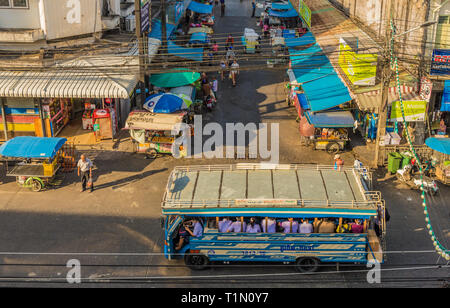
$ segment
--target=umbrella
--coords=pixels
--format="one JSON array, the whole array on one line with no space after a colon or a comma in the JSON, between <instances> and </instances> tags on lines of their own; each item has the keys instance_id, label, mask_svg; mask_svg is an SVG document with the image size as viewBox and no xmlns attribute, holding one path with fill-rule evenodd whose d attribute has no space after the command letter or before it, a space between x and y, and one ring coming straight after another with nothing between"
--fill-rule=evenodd
<instances>
[{"instance_id":1,"label":"umbrella","mask_svg":"<svg viewBox=\"0 0 450 308\"><path fill-rule=\"evenodd\" d=\"M156 94L148 97L143 107L147 110L154 113L172 113L184 109L188 108L188 105L185 100L177 95L169 93L162 93Z\"/></svg>"},{"instance_id":2,"label":"umbrella","mask_svg":"<svg viewBox=\"0 0 450 308\"><path fill-rule=\"evenodd\" d=\"M150 83L157 87L166 88L180 87L181 86L189 85L201 78L200 74L195 72L186 72L187 69L181 68L171 70L167 73L151 75L150 79Z\"/></svg>"},{"instance_id":3,"label":"umbrella","mask_svg":"<svg viewBox=\"0 0 450 308\"><path fill-rule=\"evenodd\" d=\"M177 94L177 96L179 96L183 101L185 108L183 108L181 109L189 108L192 104L193 103L191 98L188 95L184 94Z\"/></svg>"},{"instance_id":4,"label":"umbrella","mask_svg":"<svg viewBox=\"0 0 450 308\"><path fill-rule=\"evenodd\" d=\"M445 154L450 155L450 138L428 138L426 141L426 145L432 149L438 152Z\"/></svg>"}]
</instances>

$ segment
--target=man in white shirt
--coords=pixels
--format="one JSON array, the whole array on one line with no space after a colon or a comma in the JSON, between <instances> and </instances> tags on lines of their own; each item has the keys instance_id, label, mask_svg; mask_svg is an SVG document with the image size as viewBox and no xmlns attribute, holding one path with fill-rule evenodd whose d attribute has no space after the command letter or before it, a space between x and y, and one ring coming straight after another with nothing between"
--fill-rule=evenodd
<instances>
[{"instance_id":1,"label":"man in white shirt","mask_svg":"<svg viewBox=\"0 0 450 308\"><path fill-rule=\"evenodd\" d=\"M86 186L89 181L90 180L91 180L90 191L91 193L94 189L94 186L92 180L92 169L93 165L91 161L83 154L77 164L78 176L80 176L82 184L82 188L81 192L83 192L86 190Z\"/></svg>"}]
</instances>

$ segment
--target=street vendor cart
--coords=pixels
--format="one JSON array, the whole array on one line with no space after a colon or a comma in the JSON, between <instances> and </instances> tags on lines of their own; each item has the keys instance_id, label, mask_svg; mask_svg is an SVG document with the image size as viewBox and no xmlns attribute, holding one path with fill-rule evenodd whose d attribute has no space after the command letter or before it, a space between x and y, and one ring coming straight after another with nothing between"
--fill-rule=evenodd
<instances>
[{"instance_id":1,"label":"street vendor cart","mask_svg":"<svg viewBox=\"0 0 450 308\"><path fill-rule=\"evenodd\" d=\"M165 154L183 157L187 156L187 150L184 145L187 137L191 135L192 126L186 123L186 112L171 114L159 114L148 112L137 111L130 114L126 122L125 129L128 129L133 140L134 151L137 153L145 154L147 158L153 159Z\"/></svg>"},{"instance_id":2,"label":"street vendor cart","mask_svg":"<svg viewBox=\"0 0 450 308\"><path fill-rule=\"evenodd\" d=\"M343 151L350 140L348 134L348 128L355 126L354 125L354 119L350 111L339 111L327 112L313 113L309 111L305 111L304 114L310 124L314 126L316 131L315 135L309 140L313 142L315 150L325 150L331 154L336 154Z\"/></svg>"},{"instance_id":3,"label":"street vendor cart","mask_svg":"<svg viewBox=\"0 0 450 308\"><path fill-rule=\"evenodd\" d=\"M67 141L65 138L52 138L30 137L16 137L3 144L0 148L0 155L7 160L15 163L11 168L7 162L7 171L6 175L16 177L16 182L23 187L29 188L33 191L38 192L46 188L61 167L61 162L60 150Z\"/></svg>"}]
</instances>

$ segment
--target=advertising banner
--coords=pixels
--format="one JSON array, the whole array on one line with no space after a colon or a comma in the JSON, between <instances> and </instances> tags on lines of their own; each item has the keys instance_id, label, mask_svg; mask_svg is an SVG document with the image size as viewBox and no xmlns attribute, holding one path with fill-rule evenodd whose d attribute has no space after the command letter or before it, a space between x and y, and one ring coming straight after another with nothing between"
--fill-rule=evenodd
<instances>
[{"instance_id":1,"label":"advertising banner","mask_svg":"<svg viewBox=\"0 0 450 308\"><path fill-rule=\"evenodd\" d=\"M150 27L150 9L151 1L149 0L141 0L141 32L148 32Z\"/></svg>"},{"instance_id":2,"label":"advertising banner","mask_svg":"<svg viewBox=\"0 0 450 308\"><path fill-rule=\"evenodd\" d=\"M406 121L409 122L425 122L425 117L427 102L425 101L405 101L403 102ZM392 103L390 122L403 122L403 118L401 110L401 105L399 101L397 101Z\"/></svg>"},{"instance_id":3,"label":"advertising banner","mask_svg":"<svg viewBox=\"0 0 450 308\"><path fill-rule=\"evenodd\" d=\"M308 28L311 28L311 25L312 13L309 7L305 4L303 0L299 0L299 13L303 20L307 25Z\"/></svg>"},{"instance_id":4,"label":"advertising banner","mask_svg":"<svg viewBox=\"0 0 450 308\"><path fill-rule=\"evenodd\" d=\"M367 86L371 86L375 85L376 81L378 55L374 54L359 54L353 51L350 45L342 38L340 39L339 58L339 65L343 71L349 79L354 85Z\"/></svg>"},{"instance_id":5,"label":"advertising banner","mask_svg":"<svg viewBox=\"0 0 450 308\"><path fill-rule=\"evenodd\" d=\"M433 75L450 75L450 50L437 49L433 51L433 57L432 61L430 74Z\"/></svg>"}]
</instances>

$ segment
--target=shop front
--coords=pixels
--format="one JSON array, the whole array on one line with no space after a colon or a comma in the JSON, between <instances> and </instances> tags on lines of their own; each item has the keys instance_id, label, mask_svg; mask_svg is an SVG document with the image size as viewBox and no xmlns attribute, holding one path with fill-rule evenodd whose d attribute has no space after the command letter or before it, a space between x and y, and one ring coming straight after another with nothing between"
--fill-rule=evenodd
<instances>
[{"instance_id":1,"label":"shop front","mask_svg":"<svg viewBox=\"0 0 450 308\"><path fill-rule=\"evenodd\" d=\"M0 72L0 107L1 116L0 127L3 133L0 139L7 140L17 136L60 137L67 138L69 143L84 145L94 144L105 139L114 139L121 127L123 127L131 109L131 102L137 83L137 75L108 75L100 73L93 75L88 68L101 66L116 65L134 65L134 60L118 56L110 57L106 56L101 59L77 59L58 65L66 69L56 70L50 74L46 72L25 71L21 72L6 71Z\"/></svg>"}]
</instances>

